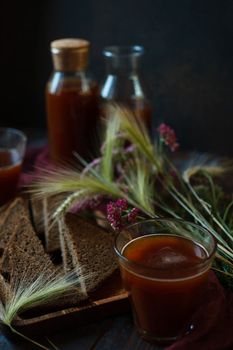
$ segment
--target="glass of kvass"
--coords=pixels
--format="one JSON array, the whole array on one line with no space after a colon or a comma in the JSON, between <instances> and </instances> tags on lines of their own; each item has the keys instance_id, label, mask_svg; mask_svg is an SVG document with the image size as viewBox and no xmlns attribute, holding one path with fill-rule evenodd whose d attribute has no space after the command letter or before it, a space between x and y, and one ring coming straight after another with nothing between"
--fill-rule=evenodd
<instances>
[{"instance_id":1,"label":"glass of kvass","mask_svg":"<svg viewBox=\"0 0 233 350\"><path fill-rule=\"evenodd\" d=\"M209 273L216 249L216 243L214 237L205 229L195 224L181 220L165 219L153 219L139 222L125 228L116 236L115 249L118 257L123 283L129 294L136 326L142 337L148 341L160 344L170 344L199 325L192 323L192 316L201 304L203 294L208 281Z\"/></svg>"},{"instance_id":2,"label":"glass of kvass","mask_svg":"<svg viewBox=\"0 0 233 350\"><path fill-rule=\"evenodd\" d=\"M23 158L25 153L26 143L26 137L24 133L19 130L11 128L0 128L0 206L4 204L14 197L17 191L18 182L21 171Z\"/></svg>"}]
</instances>

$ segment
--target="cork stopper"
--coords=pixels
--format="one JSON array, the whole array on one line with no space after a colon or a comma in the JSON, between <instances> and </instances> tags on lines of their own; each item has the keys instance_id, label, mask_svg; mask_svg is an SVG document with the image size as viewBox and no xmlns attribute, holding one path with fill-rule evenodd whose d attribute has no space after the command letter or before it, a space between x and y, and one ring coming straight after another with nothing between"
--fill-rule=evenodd
<instances>
[{"instance_id":1,"label":"cork stopper","mask_svg":"<svg viewBox=\"0 0 233 350\"><path fill-rule=\"evenodd\" d=\"M51 42L51 50L54 68L55 70L68 72L85 70L87 66L88 62L88 57L90 45L89 41L82 39L70 38L65 39L61 39L57 40Z\"/></svg>"}]
</instances>

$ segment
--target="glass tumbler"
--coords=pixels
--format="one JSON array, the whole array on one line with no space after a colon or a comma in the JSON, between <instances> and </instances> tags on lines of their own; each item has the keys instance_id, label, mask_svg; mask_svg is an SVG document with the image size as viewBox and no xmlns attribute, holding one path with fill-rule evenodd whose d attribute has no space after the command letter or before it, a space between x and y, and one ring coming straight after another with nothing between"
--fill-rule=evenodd
<instances>
[{"instance_id":1,"label":"glass tumbler","mask_svg":"<svg viewBox=\"0 0 233 350\"><path fill-rule=\"evenodd\" d=\"M119 262L123 283L129 294L136 326L143 338L149 341L162 344L171 343L199 325L192 324L192 315L200 305L206 284L216 248L216 243L214 238L207 230L193 223L170 219L153 219L144 221L131 225L120 232L116 238L115 247Z\"/></svg>"},{"instance_id":2,"label":"glass tumbler","mask_svg":"<svg viewBox=\"0 0 233 350\"><path fill-rule=\"evenodd\" d=\"M21 172L23 158L25 153L26 145L26 137L24 133L19 130L11 128L0 128L0 206L6 203L16 195L19 177Z\"/></svg>"}]
</instances>

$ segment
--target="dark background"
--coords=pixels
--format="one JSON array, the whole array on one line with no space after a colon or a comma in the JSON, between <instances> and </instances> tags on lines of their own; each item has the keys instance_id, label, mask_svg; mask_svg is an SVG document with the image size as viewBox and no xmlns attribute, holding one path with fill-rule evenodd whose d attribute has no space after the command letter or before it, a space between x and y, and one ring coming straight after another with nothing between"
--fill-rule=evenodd
<instances>
[{"instance_id":1,"label":"dark background","mask_svg":"<svg viewBox=\"0 0 233 350\"><path fill-rule=\"evenodd\" d=\"M13 0L1 3L1 52L0 56L1 70L1 103L0 126L46 128L44 93L44 87L52 68L49 47L50 41L62 37L79 37L88 39L92 42L91 63L91 70L100 82L104 75L104 64L101 53L104 46L115 44L140 44L145 46L146 53L143 63L144 75L150 88L154 109L154 123L164 120L176 128L182 148L233 155L233 46L233 0L227 0L58 0L45 0L29 2Z\"/></svg>"}]
</instances>

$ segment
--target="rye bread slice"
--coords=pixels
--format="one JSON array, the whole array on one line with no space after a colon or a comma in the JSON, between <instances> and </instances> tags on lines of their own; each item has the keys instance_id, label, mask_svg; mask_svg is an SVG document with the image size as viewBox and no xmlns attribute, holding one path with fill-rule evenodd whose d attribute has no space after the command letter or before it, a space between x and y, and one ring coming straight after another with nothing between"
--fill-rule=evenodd
<instances>
[{"instance_id":1,"label":"rye bread slice","mask_svg":"<svg viewBox=\"0 0 233 350\"><path fill-rule=\"evenodd\" d=\"M117 269L117 260L115 256L113 247L114 243L114 239L111 233L106 231L75 215L68 213L65 217L65 228L61 234L63 236L64 243L62 246L62 253L64 261L64 267L66 271L71 269L78 268L84 279L83 281L87 294L95 289L108 277ZM84 278L88 275L88 279Z\"/></svg>"},{"instance_id":2,"label":"rye bread slice","mask_svg":"<svg viewBox=\"0 0 233 350\"><path fill-rule=\"evenodd\" d=\"M69 235L70 234L65 232L68 231L68 228L66 224L65 226L64 219L60 219L58 223L59 229L59 233L61 250L62 254L63 266L65 272L69 272L69 271L74 269L78 264L78 260L77 262L73 262L72 251L72 249L69 249L67 239L67 235Z\"/></svg>"},{"instance_id":3,"label":"rye bread slice","mask_svg":"<svg viewBox=\"0 0 233 350\"><path fill-rule=\"evenodd\" d=\"M47 255L46 252L40 260L34 255L29 254L15 244L14 244L9 248L8 253L11 268L10 273L10 286L16 286L21 285L21 288L27 288L38 279L39 276L43 276L45 280L49 281L50 279L57 278L61 275L55 267L48 263ZM42 300L38 306L45 306L48 308L54 307L55 308L62 308L70 306L78 303L82 301L86 298L81 292L80 294L80 288L73 288L59 296L54 296L54 299L51 299L44 304Z\"/></svg>"},{"instance_id":4,"label":"rye bread slice","mask_svg":"<svg viewBox=\"0 0 233 350\"><path fill-rule=\"evenodd\" d=\"M10 283L11 285L18 281L27 285L35 281L39 277L42 272L46 279L51 276L56 274L56 269L49 258L45 252L41 256L31 254L28 250L26 250L17 244L17 242L13 242L7 250L7 253L9 261L9 265Z\"/></svg>"},{"instance_id":5,"label":"rye bread slice","mask_svg":"<svg viewBox=\"0 0 233 350\"><path fill-rule=\"evenodd\" d=\"M37 233L44 233L44 229L43 212L43 201L40 199L34 198L32 195L30 198L30 203L32 215L33 221L33 225Z\"/></svg>"},{"instance_id":6,"label":"rye bread slice","mask_svg":"<svg viewBox=\"0 0 233 350\"><path fill-rule=\"evenodd\" d=\"M59 194L46 199L40 200L36 199L32 199L31 203L32 203L33 218L34 222L37 232L43 232L45 236L45 248L48 253L52 253L57 250L61 250L60 249L59 228L57 223L52 223L51 216L62 202L64 198L64 194L61 195Z\"/></svg>"},{"instance_id":7,"label":"rye bread slice","mask_svg":"<svg viewBox=\"0 0 233 350\"><path fill-rule=\"evenodd\" d=\"M75 263L73 263L73 258L72 253L68 246L66 236L66 232L68 229L64 222L64 219L61 219L58 223L59 227L60 239L60 243L63 261L63 268L65 273L69 273L71 271L75 271L75 272L78 277L80 281L80 285L81 291L82 294L84 299L88 298L87 290L86 289L86 285L84 281L84 276L82 272L82 269L78 261L75 261Z\"/></svg>"},{"instance_id":8,"label":"rye bread slice","mask_svg":"<svg viewBox=\"0 0 233 350\"><path fill-rule=\"evenodd\" d=\"M4 277L0 274L0 300L3 304L4 306L9 299L10 299L11 295L11 289L9 283L5 281Z\"/></svg>"},{"instance_id":9,"label":"rye bread slice","mask_svg":"<svg viewBox=\"0 0 233 350\"><path fill-rule=\"evenodd\" d=\"M24 200L20 197L18 197L7 207L6 212L2 214L4 217L0 227L0 249L4 249L16 227L17 227L21 217L28 217L28 222L29 220L29 214L26 201Z\"/></svg>"},{"instance_id":10,"label":"rye bread slice","mask_svg":"<svg viewBox=\"0 0 233 350\"><path fill-rule=\"evenodd\" d=\"M0 229L3 223L4 223L5 219L6 218L8 214L8 210L7 210L9 206L9 205L6 204L6 205L0 207Z\"/></svg>"},{"instance_id":11,"label":"rye bread slice","mask_svg":"<svg viewBox=\"0 0 233 350\"><path fill-rule=\"evenodd\" d=\"M49 256L45 253L44 248L41 242L34 231L30 222L27 217L22 216L20 220L19 219L17 223L10 235L8 235L8 241L3 253L1 264L1 268L3 272L9 272L10 267L9 264L9 255L8 251L13 245L18 247L24 251L30 256L32 256L37 259L38 262L42 264L46 264L47 268L53 270L54 266L51 261Z\"/></svg>"}]
</instances>

